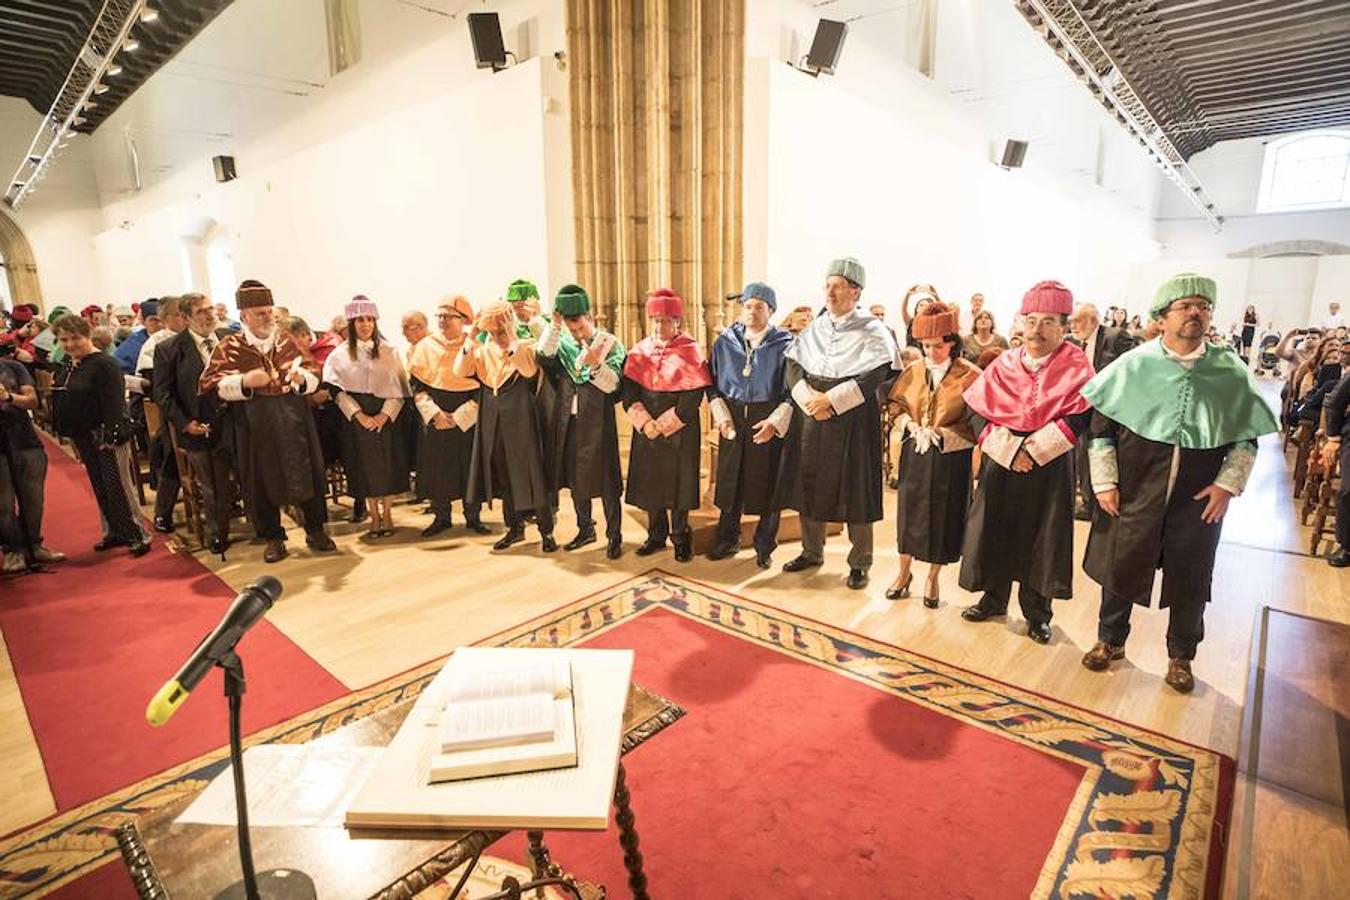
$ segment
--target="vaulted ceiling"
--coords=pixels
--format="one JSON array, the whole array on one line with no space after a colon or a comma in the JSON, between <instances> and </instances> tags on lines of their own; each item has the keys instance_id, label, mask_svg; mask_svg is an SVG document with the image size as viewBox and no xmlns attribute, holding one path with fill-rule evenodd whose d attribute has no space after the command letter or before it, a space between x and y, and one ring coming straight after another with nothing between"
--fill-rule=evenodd
<instances>
[{"instance_id":1,"label":"vaulted ceiling","mask_svg":"<svg viewBox=\"0 0 1350 900\"><path fill-rule=\"evenodd\" d=\"M47 114L88 37L105 0L0 0L0 94L24 98L41 114ZM121 52L116 60L123 68L119 75L104 79L108 90L97 98L98 105L84 114L86 121L75 130L91 133L132 93L226 7L232 0L150 0L149 7L159 14L153 21L136 24L131 34L140 44L135 52Z\"/></svg>"},{"instance_id":2,"label":"vaulted ceiling","mask_svg":"<svg viewBox=\"0 0 1350 900\"><path fill-rule=\"evenodd\" d=\"M1151 115L1185 158L1220 141L1350 125L1350 4L1344 0L1073 0L1054 3L1054 7L1073 6ZM1017 0L1021 12L1034 25L1042 25L1040 14L1029 0ZM1062 57L1065 51L1053 34L1042 33Z\"/></svg>"}]
</instances>

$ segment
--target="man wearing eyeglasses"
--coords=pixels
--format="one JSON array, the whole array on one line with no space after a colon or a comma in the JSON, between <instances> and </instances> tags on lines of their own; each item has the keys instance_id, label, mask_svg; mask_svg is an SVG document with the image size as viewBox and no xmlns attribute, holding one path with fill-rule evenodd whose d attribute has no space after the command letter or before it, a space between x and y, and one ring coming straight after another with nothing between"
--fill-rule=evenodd
<instances>
[{"instance_id":1,"label":"man wearing eyeglasses","mask_svg":"<svg viewBox=\"0 0 1350 900\"><path fill-rule=\"evenodd\" d=\"M1182 273L1160 286L1149 314L1161 326L1161 336L1126 355L1094 378L1082 391L1095 408L1089 428L1089 460L1098 509L1094 516L1083 569L1103 588L1097 644L1083 657L1084 667L1101 672L1123 656L1134 604L1149 606L1155 570L1162 568L1161 606L1169 609L1167 685L1185 694L1195 687L1190 665L1204 633L1203 616L1208 601L1222 520L1231 499L1245 488L1256 454L1258 436L1277 431L1277 422L1240 357L1204 340L1216 298L1216 282L1198 274Z\"/></svg>"}]
</instances>

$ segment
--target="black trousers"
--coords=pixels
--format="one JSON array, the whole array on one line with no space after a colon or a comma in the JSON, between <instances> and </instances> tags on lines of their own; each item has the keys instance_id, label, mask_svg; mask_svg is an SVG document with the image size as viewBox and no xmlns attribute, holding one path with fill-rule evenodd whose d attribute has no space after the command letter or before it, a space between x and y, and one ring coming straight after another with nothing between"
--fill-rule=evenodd
<instances>
[{"instance_id":1,"label":"black trousers","mask_svg":"<svg viewBox=\"0 0 1350 900\"><path fill-rule=\"evenodd\" d=\"M524 526L524 514L515 508L511 497L511 493L508 487L503 496L503 505L504 521L508 528L512 529ZM537 527L541 535L551 535L554 528L554 510L550 504L546 504L533 510Z\"/></svg>"},{"instance_id":2,"label":"black trousers","mask_svg":"<svg viewBox=\"0 0 1350 900\"><path fill-rule=\"evenodd\" d=\"M718 544L726 546L734 546L739 542L744 502L738 497L734 505L720 511L718 526ZM760 516L756 527L753 540L756 553L768 556L776 549L780 512L776 510Z\"/></svg>"},{"instance_id":3,"label":"black trousers","mask_svg":"<svg viewBox=\"0 0 1350 900\"><path fill-rule=\"evenodd\" d=\"M1339 489L1336 522L1336 533L1338 542L1343 549L1350 550L1350 441L1343 441L1340 456L1340 462L1341 480Z\"/></svg>"},{"instance_id":4,"label":"black trousers","mask_svg":"<svg viewBox=\"0 0 1350 900\"><path fill-rule=\"evenodd\" d=\"M48 463L45 450L40 447L0 452L0 543L11 552L23 552L29 549L35 549L42 544L42 523L45 501L45 479Z\"/></svg>"},{"instance_id":5,"label":"black trousers","mask_svg":"<svg viewBox=\"0 0 1350 900\"><path fill-rule=\"evenodd\" d=\"M654 509L646 511L648 520L648 538L663 543L670 537L677 543L690 540L691 536L688 523L688 510L681 510Z\"/></svg>"},{"instance_id":6,"label":"black trousers","mask_svg":"<svg viewBox=\"0 0 1350 900\"><path fill-rule=\"evenodd\" d=\"M622 535L622 503L619 490L617 488L600 496L605 519L607 539L611 542L621 541ZM595 528L593 513L593 497L580 497L573 492L572 501L579 529Z\"/></svg>"},{"instance_id":7,"label":"black trousers","mask_svg":"<svg viewBox=\"0 0 1350 900\"><path fill-rule=\"evenodd\" d=\"M1169 623L1166 637L1169 657L1175 659L1194 660L1198 646L1204 637L1203 617L1207 604L1200 597L1174 598L1169 608ZM1124 646L1130 632L1130 617L1135 604L1125 597L1104 589L1099 620L1098 640L1117 646Z\"/></svg>"},{"instance_id":8,"label":"black trousers","mask_svg":"<svg viewBox=\"0 0 1350 900\"><path fill-rule=\"evenodd\" d=\"M89 433L75 437L74 442L91 484L99 510L104 537L118 540L131 544L139 544L149 539L141 523L138 503L131 479L132 452L130 443L101 448Z\"/></svg>"},{"instance_id":9,"label":"black trousers","mask_svg":"<svg viewBox=\"0 0 1350 900\"><path fill-rule=\"evenodd\" d=\"M1049 624L1053 615L1050 599L1024 584L1019 583L1018 599L1024 618L1029 625ZM987 589L978 604L981 609L996 615L1006 614L1010 598L1012 582L1009 581Z\"/></svg>"},{"instance_id":10,"label":"black trousers","mask_svg":"<svg viewBox=\"0 0 1350 900\"><path fill-rule=\"evenodd\" d=\"M450 519L452 514L453 501L446 497L437 498L433 497L428 500L431 511L435 516ZM466 499L462 503L466 524L470 525L478 523L481 517L481 503L471 503Z\"/></svg>"},{"instance_id":11,"label":"black trousers","mask_svg":"<svg viewBox=\"0 0 1350 900\"><path fill-rule=\"evenodd\" d=\"M181 486L181 480L169 436L164 430L150 437L149 455L151 467L157 474L154 507L154 517L172 520L173 510L177 502Z\"/></svg>"},{"instance_id":12,"label":"black trousers","mask_svg":"<svg viewBox=\"0 0 1350 900\"><path fill-rule=\"evenodd\" d=\"M208 450L187 450L188 463L201 491L207 539L228 538L233 502L230 476L231 466L231 456L227 447L222 445ZM161 488L165 484L161 474Z\"/></svg>"}]
</instances>

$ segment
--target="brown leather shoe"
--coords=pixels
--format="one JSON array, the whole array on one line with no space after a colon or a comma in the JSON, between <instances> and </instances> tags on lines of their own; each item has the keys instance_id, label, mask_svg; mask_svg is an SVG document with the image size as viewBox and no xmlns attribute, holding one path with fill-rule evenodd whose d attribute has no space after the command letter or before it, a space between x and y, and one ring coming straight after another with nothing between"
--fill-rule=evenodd
<instances>
[{"instance_id":1,"label":"brown leather shoe","mask_svg":"<svg viewBox=\"0 0 1350 900\"><path fill-rule=\"evenodd\" d=\"M276 563L287 556L288 552L284 541L277 539L272 539L267 541L263 558L266 563Z\"/></svg>"},{"instance_id":2,"label":"brown leather shoe","mask_svg":"<svg viewBox=\"0 0 1350 900\"><path fill-rule=\"evenodd\" d=\"M1167 685L1181 693L1190 693L1194 687L1194 678L1192 674L1189 660L1179 659L1171 659L1165 680Z\"/></svg>"},{"instance_id":3,"label":"brown leather shoe","mask_svg":"<svg viewBox=\"0 0 1350 900\"><path fill-rule=\"evenodd\" d=\"M1093 671L1105 671L1110 667L1110 663L1115 660L1123 659L1125 655L1124 647L1110 644L1099 640L1085 655L1082 659L1082 665L1086 668Z\"/></svg>"}]
</instances>

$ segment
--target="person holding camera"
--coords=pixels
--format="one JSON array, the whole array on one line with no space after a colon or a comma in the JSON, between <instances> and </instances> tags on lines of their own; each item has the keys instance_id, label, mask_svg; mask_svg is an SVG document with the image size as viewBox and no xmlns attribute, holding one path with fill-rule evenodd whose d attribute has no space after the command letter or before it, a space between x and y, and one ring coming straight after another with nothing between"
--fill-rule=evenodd
<instances>
[{"instance_id":1,"label":"person holding camera","mask_svg":"<svg viewBox=\"0 0 1350 900\"><path fill-rule=\"evenodd\" d=\"M134 487L131 482L131 426L126 407L123 374L115 358L99 351L91 340L92 328L86 319L66 315L53 326L69 364L60 370L54 380L54 390L61 394L56 407L57 431L73 441L86 470L102 518L103 536L92 548L99 553L123 545L136 558L150 552L151 542L141 523Z\"/></svg>"}]
</instances>

